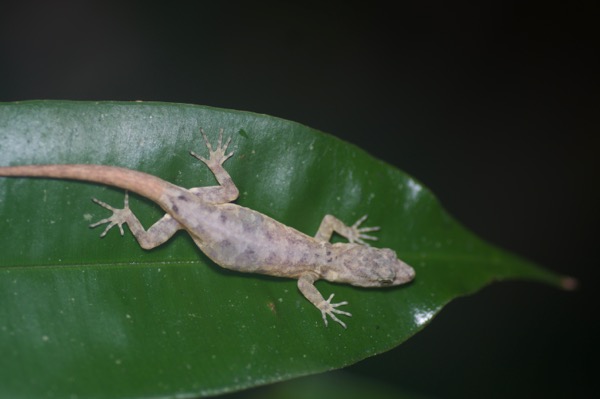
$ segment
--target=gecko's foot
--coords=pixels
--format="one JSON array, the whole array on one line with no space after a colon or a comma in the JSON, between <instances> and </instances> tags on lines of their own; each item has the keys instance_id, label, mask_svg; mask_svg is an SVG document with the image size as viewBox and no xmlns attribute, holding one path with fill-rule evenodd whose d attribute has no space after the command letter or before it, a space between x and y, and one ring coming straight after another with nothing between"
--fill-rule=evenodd
<instances>
[{"instance_id":1,"label":"gecko's foot","mask_svg":"<svg viewBox=\"0 0 600 399\"><path fill-rule=\"evenodd\" d=\"M230 145L231 137L228 138L224 145L222 143L223 133L223 129L220 129L219 134L217 145L214 151L203 129L200 130L202 134L206 145L209 151L209 158L207 159L203 157L198 155L192 151L190 154L199 160L205 163L211 170L215 167L221 165L229 158L233 155L233 151L228 154L226 154L227 147Z\"/></svg>"},{"instance_id":2,"label":"gecko's foot","mask_svg":"<svg viewBox=\"0 0 600 399\"><path fill-rule=\"evenodd\" d=\"M331 303L331 301L334 296L332 293L328 299L321 302L317 307L321 311L323 320L327 327L328 323L327 316L331 317L334 321L340 324L343 328L347 328L346 324L337 318L334 314L339 314L351 317L351 313L337 309L336 308L343 305L347 305L349 303L345 301L338 303Z\"/></svg>"},{"instance_id":3,"label":"gecko's foot","mask_svg":"<svg viewBox=\"0 0 600 399\"><path fill-rule=\"evenodd\" d=\"M376 240L379 238L369 235L363 233L369 232L376 231L380 230L380 227L358 227L367 219L368 215L364 215L353 224L350 228L350 233L347 237L350 243L354 243L354 242L365 245L370 245L363 240Z\"/></svg>"},{"instance_id":4,"label":"gecko's foot","mask_svg":"<svg viewBox=\"0 0 600 399\"><path fill-rule=\"evenodd\" d=\"M128 193L126 193L124 200L124 208L120 209L114 208L106 203L95 198L92 198L92 201L101 206L113 212L113 215L108 218L103 219L89 226L90 228L94 228L100 225L108 223L108 225L100 236L100 237L104 237L110 229L116 225L118 226L121 235L124 235L124 233L122 225L128 221L131 214L128 201Z\"/></svg>"}]
</instances>

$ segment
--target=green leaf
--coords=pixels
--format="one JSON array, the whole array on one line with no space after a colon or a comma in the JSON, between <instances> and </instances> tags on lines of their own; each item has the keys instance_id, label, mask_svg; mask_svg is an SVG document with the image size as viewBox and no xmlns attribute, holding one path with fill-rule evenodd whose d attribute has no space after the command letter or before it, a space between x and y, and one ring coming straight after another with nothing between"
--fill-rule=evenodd
<instances>
[{"instance_id":1,"label":"green leaf","mask_svg":"<svg viewBox=\"0 0 600 399\"><path fill-rule=\"evenodd\" d=\"M321 281L316 284L325 297L335 291L336 299L348 301L347 331L335 324L325 327L318 312L298 291L294 280L226 271L211 262L183 231L152 252L141 249L128 231L123 238L115 228L100 240L101 229L88 229L88 225L110 214L89 200L93 196L119 208L123 202L123 190L81 182L24 178L0 178L0 381L0 397L97 397L114 398L211 395L343 367L397 346L424 327L451 299L474 292L492 281L513 278L531 279L561 286L563 279L526 261L483 242L450 218L430 191L408 175L341 140L299 124L264 115L181 104L137 103L102 103L50 101L0 104L0 166L52 163L90 163L120 166L147 172L186 188L216 184L210 170L189 155L189 151L207 154L199 132L202 126L214 143L221 127L231 139L235 154L225 165L240 190L239 204L253 208L303 232L314 235L324 214L332 213L349 224L368 212L368 224L382 226L376 246L392 248L416 270L416 280L409 285L386 289L363 289ZM133 195L129 204L147 228L161 216L161 210L149 201Z\"/></svg>"}]
</instances>

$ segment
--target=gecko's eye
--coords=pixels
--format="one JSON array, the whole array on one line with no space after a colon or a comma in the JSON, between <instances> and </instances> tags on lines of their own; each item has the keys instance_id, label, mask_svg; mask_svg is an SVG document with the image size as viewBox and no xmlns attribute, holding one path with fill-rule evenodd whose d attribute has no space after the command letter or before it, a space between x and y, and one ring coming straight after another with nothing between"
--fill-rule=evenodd
<instances>
[{"instance_id":1,"label":"gecko's eye","mask_svg":"<svg viewBox=\"0 0 600 399\"><path fill-rule=\"evenodd\" d=\"M384 280L380 280L380 284L383 286L391 285L393 284L393 280L385 279Z\"/></svg>"}]
</instances>

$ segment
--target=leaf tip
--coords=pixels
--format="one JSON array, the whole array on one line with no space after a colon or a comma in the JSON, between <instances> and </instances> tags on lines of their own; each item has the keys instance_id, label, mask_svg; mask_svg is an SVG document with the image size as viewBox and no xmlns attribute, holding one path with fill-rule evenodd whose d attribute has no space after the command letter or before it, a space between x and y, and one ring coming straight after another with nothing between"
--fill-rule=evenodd
<instances>
[{"instance_id":1,"label":"leaf tip","mask_svg":"<svg viewBox=\"0 0 600 399\"><path fill-rule=\"evenodd\" d=\"M560 285L562 289L569 291L573 291L577 289L579 284L578 280L572 277L562 277L560 281Z\"/></svg>"}]
</instances>

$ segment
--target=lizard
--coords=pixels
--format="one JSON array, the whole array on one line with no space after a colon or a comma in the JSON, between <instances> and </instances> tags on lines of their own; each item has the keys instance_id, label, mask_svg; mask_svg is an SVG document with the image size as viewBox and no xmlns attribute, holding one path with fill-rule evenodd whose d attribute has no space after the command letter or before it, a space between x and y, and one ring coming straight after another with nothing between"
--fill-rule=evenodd
<instances>
[{"instance_id":1,"label":"lizard","mask_svg":"<svg viewBox=\"0 0 600 399\"><path fill-rule=\"evenodd\" d=\"M64 164L9 166L0 167L0 177L35 177L78 180L104 184L125 190L123 209L115 208L95 198L93 202L113 212L111 216L89 225L93 228L105 224L105 230L99 235L103 238L112 227L117 226L123 236L123 223L127 226L142 248L149 250L166 242L179 230L185 230L204 254L221 267L240 272L257 273L280 277L297 279L298 290L321 312L325 327L328 323L328 316L344 328L348 326L335 315L351 316L351 313L337 308L349 302L332 303L333 292L326 301L314 284L318 279L364 287L381 287L394 286L410 282L415 276L414 269L398 258L392 249L371 247L364 240L378 239L365 233L379 230L379 227L360 227L367 214L350 226L330 214L324 216L316 234L312 237L255 210L233 203L238 197L239 191L223 165L235 152L227 152L231 137L223 144L223 129L220 129L217 144L214 150L204 130L200 129L209 154L208 159L190 151L192 156L205 164L216 178L219 185L186 189L149 174L121 167L89 164ZM129 207L129 191L152 200L165 211L165 215L146 230ZM349 243L330 243L334 231L347 239Z\"/></svg>"}]
</instances>

